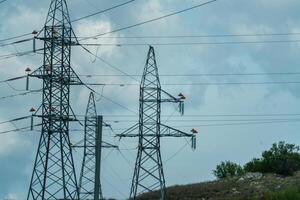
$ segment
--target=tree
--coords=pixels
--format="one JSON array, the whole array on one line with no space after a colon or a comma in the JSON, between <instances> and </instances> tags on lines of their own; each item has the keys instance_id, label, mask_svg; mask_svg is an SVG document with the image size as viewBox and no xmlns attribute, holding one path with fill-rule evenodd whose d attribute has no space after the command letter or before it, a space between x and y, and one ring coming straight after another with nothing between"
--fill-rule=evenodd
<instances>
[{"instance_id":1,"label":"tree","mask_svg":"<svg viewBox=\"0 0 300 200\"><path fill-rule=\"evenodd\" d=\"M213 171L214 176L218 178L218 179L222 179L230 177L239 176L243 174L243 168L239 165L235 163L228 161L224 161L226 162L221 162L221 164L217 165L216 169L214 170Z\"/></svg>"},{"instance_id":2,"label":"tree","mask_svg":"<svg viewBox=\"0 0 300 200\"><path fill-rule=\"evenodd\" d=\"M262 153L262 157L259 159L254 159L246 164L243 169L247 172L275 173L282 175L291 175L296 171L300 170L300 161L299 146L297 146L293 144L285 144L287 143L281 141L278 144L274 143L270 149Z\"/></svg>"}]
</instances>

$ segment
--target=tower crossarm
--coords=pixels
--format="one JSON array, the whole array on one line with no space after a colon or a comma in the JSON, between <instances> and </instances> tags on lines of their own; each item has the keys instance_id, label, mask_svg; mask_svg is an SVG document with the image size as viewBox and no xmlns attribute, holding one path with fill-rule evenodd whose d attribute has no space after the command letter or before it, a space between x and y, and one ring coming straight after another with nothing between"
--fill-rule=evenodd
<instances>
[{"instance_id":1,"label":"tower crossarm","mask_svg":"<svg viewBox=\"0 0 300 200\"><path fill-rule=\"evenodd\" d=\"M104 148L111 148L118 149L118 146L114 145L104 141L102 141L102 143L101 147ZM72 145L72 148L95 148L95 145Z\"/></svg>"},{"instance_id":2,"label":"tower crossarm","mask_svg":"<svg viewBox=\"0 0 300 200\"><path fill-rule=\"evenodd\" d=\"M178 103L178 109L181 115L184 115L184 98L186 97L182 96L179 96L181 97L177 98L173 96L167 92L161 89L161 98L160 102L163 103L167 102L168 103Z\"/></svg>"},{"instance_id":3,"label":"tower crossarm","mask_svg":"<svg viewBox=\"0 0 300 200\"><path fill-rule=\"evenodd\" d=\"M139 123L138 123L133 126L129 128L123 132L119 134L116 134L116 137L119 137L120 139L124 137L137 137L140 135L138 134L131 133L139 129Z\"/></svg>"},{"instance_id":4,"label":"tower crossarm","mask_svg":"<svg viewBox=\"0 0 300 200\"><path fill-rule=\"evenodd\" d=\"M53 70L49 67L45 66L41 66L28 75L29 77L33 77L41 79L55 79L60 82L64 83L66 85L84 85L84 84L76 73L71 67L70 69L70 76L68 77L63 77L59 74L55 75L57 74L52 73ZM43 70L46 69L48 70Z\"/></svg>"},{"instance_id":5,"label":"tower crossarm","mask_svg":"<svg viewBox=\"0 0 300 200\"><path fill-rule=\"evenodd\" d=\"M120 148L116 145L114 145L104 141L102 141L102 143L101 147L104 148L112 148L117 149Z\"/></svg>"},{"instance_id":6,"label":"tower crossarm","mask_svg":"<svg viewBox=\"0 0 300 200\"><path fill-rule=\"evenodd\" d=\"M161 130L160 138L161 137L186 137L191 138L191 146L194 151L196 148L196 136L195 134L187 133L184 132L171 127L163 124L160 124Z\"/></svg>"},{"instance_id":7,"label":"tower crossarm","mask_svg":"<svg viewBox=\"0 0 300 200\"><path fill-rule=\"evenodd\" d=\"M194 134L186 133L184 132L171 127L163 124L160 124L161 130L161 137L195 137L195 135Z\"/></svg>"},{"instance_id":8,"label":"tower crossarm","mask_svg":"<svg viewBox=\"0 0 300 200\"><path fill-rule=\"evenodd\" d=\"M195 149L196 147L196 135L191 133L187 133L171 127L163 124L160 124L160 128L161 132L159 136L160 137L184 137L191 138L191 143L192 149ZM128 137L138 137L141 135L133 133L132 132L139 128L139 124L135 124L135 125L120 134L116 134L116 137L121 137L119 138ZM146 134L148 135L144 135L144 137L154 137L157 135L153 134Z\"/></svg>"},{"instance_id":9,"label":"tower crossarm","mask_svg":"<svg viewBox=\"0 0 300 200\"><path fill-rule=\"evenodd\" d=\"M177 98L173 96L167 92L162 89L161 90L161 95L162 93L161 98L161 102L176 103L183 103L183 100L181 98Z\"/></svg>"}]
</instances>

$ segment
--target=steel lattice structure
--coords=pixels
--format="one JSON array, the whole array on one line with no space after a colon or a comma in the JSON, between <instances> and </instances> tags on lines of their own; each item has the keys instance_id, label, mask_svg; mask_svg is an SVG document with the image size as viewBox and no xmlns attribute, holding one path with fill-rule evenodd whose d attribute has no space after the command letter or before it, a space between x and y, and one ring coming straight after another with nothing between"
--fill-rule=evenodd
<instances>
[{"instance_id":1,"label":"steel lattice structure","mask_svg":"<svg viewBox=\"0 0 300 200\"><path fill-rule=\"evenodd\" d=\"M84 148L84 153L81 171L79 183L79 192L80 200L96 200L103 199L100 180L101 158L101 148L117 148L117 146L112 145L106 142L102 141L102 136L103 116L97 116L96 106L95 104L94 95L91 91L89 98L86 111L85 117L84 142L83 146L78 146Z\"/></svg>"},{"instance_id":2,"label":"steel lattice structure","mask_svg":"<svg viewBox=\"0 0 300 200\"><path fill-rule=\"evenodd\" d=\"M177 98L173 96L161 89L154 49L153 47L150 47L147 58L140 87L139 112L139 123L128 129L128 130L116 136L123 137L139 137L138 147L138 151L135 165L130 194L130 199L136 199L137 196L145 192L150 192L159 190L161 199L166 199L165 181L163 169L163 164L160 149L160 137L192 137L192 147L195 148L195 134L188 134L165 125L161 124L161 103L164 102L178 103L180 110L183 114L183 98ZM138 129L138 134L132 134L130 133Z\"/></svg>"},{"instance_id":3,"label":"steel lattice structure","mask_svg":"<svg viewBox=\"0 0 300 200\"><path fill-rule=\"evenodd\" d=\"M27 200L38 200L79 199L78 189L71 147L69 131L70 111L70 85L75 84L81 84L80 80L71 67L70 63L71 55L72 38L76 38L73 32L69 16L67 4L65 0L52 0L46 21L43 31L45 35L41 38L44 42L44 65L29 75L43 79L42 110L42 125L41 134L36 157Z\"/></svg>"}]
</instances>

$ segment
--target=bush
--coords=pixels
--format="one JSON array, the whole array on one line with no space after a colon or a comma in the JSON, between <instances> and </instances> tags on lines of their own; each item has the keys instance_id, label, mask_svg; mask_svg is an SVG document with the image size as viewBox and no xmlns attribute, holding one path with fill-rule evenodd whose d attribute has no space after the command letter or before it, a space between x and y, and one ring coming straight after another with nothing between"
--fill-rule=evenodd
<instances>
[{"instance_id":1,"label":"bush","mask_svg":"<svg viewBox=\"0 0 300 200\"><path fill-rule=\"evenodd\" d=\"M247 172L261 172L265 171L264 166L261 161L261 160L256 158L252 160L244 165L244 171Z\"/></svg>"},{"instance_id":2,"label":"bush","mask_svg":"<svg viewBox=\"0 0 300 200\"><path fill-rule=\"evenodd\" d=\"M264 151L262 154L262 158L258 159L254 159L246 164L245 163L244 170L244 171L249 172L273 173L274 173L282 175L293 175L294 172L300 170L300 160L299 147L293 144L287 144L284 142L279 142L278 144L274 143L270 149L271 150Z\"/></svg>"},{"instance_id":3,"label":"bush","mask_svg":"<svg viewBox=\"0 0 300 200\"><path fill-rule=\"evenodd\" d=\"M243 170L241 166L235 163L228 161L224 162L221 162L221 164L217 165L216 169L214 170L213 171L214 176L218 178L218 179L222 179L235 176L239 176L243 174Z\"/></svg>"}]
</instances>

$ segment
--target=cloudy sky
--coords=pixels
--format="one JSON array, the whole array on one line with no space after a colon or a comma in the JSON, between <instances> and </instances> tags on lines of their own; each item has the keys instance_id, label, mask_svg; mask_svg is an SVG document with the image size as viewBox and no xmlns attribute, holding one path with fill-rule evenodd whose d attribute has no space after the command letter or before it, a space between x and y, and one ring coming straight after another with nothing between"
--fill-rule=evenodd
<instances>
[{"instance_id":1,"label":"cloudy sky","mask_svg":"<svg viewBox=\"0 0 300 200\"><path fill-rule=\"evenodd\" d=\"M158 21L108 35L98 40L92 39L87 42L106 44L154 44L161 81L165 90L174 95L180 92L186 95L185 116L180 117L173 105L163 106L163 122L187 132L194 128L198 129L197 142L197 150L192 151L184 138L164 138L162 142L162 154L167 185L194 183L213 179L212 170L220 161L229 160L242 164L259 155L273 143L283 140L300 145L298 134L300 115L300 88L297 82L300 74L298 70L300 46L295 40L299 39L300 27L299 0L219 0L211 4ZM121 153L108 149L103 151L102 180L104 196L125 199L129 194L137 143L134 139L115 140L113 135L135 124L137 117L139 92L137 85L125 86L106 86L93 87L106 98L96 95L98 112L104 115L104 119L113 126L115 132L105 129L105 140L120 145ZM83 81L91 83L125 83L136 84L136 82L111 67L115 67L131 75L138 75L142 72L148 49L148 45L111 45L113 46L89 47L91 51L107 61L111 66L88 54L77 46L73 48L72 66L79 75L94 74L104 74L113 76L81 77ZM27 193L39 136L39 130L0 134L0 199L24 199ZM74 23L73 27L77 36L92 36L158 17L205 2L204 0L138 0L120 8ZM0 40L41 29L46 17L50 1L26 0L9 0L0 4ZM42 54L34 54L3 59L2 55L32 50L32 42L0 47L0 80L23 75L26 67L34 69L42 65ZM28 115L30 107L38 107L41 102L41 92L10 98L0 98L0 122ZM125 1L73 0L68 1L71 19L75 19L120 3ZM76 114L83 115L90 90L77 86L72 89L72 106ZM8 84L0 84L1 97L22 93L25 88L25 79ZM0 132L30 125L29 119L11 124L0 124ZM156 38L127 38L145 36L188 36L222 35L222 37ZM71 134L73 143L81 139L82 132L74 130ZM75 151L76 169L80 170L81 151ZM30 89L41 89L41 81L31 80ZM203 43L196 45L158 45L165 43ZM261 83L259 84L210 84L212 83ZM255 43L259 41L295 41L283 42ZM224 35L250 35L252 36L225 37ZM283 84L266 84L272 82L290 82ZM72 124L72 129L81 128L76 124ZM165 76L168 75L191 75L195 76ZM260 34L283 34L270 36Z\"/></svg>"}]
</instances>

